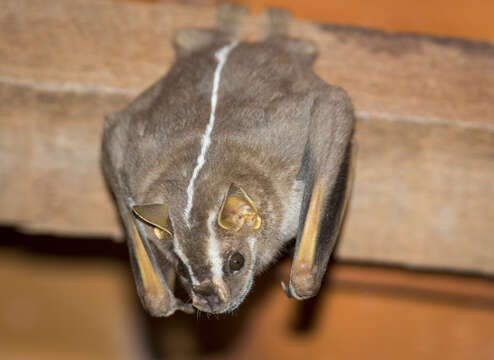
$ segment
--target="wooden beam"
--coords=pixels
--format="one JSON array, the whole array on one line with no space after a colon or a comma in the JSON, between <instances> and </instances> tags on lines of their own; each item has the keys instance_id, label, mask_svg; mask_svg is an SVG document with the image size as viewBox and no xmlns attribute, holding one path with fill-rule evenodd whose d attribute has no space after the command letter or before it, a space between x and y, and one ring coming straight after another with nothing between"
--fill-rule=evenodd
<instances>
[{"instance_id":1,"label":"wooden beam","mask_svg":"<svg viewBox=\"0 0 494 360\"><path fill-rule=\"evenodd\" d=\"M320 54L314 68L323 79L346 89L353 99L358 119L357 138L359 145L355 187L345 231L337 253L340 258L435 268L494 273L494 222L494 187L491 182L494 171L494 47L491 43L416 35L394 34L366 29L317 24L295 20L290 28L293 35L313 40ZM119 237L121 232L99 170L99 147L103 115L119 108L166 72L174 58L170 40L175 30L188 26L212 27L214 23L214 9L208 6L95 0L48 0L5 0L0 15L0 143L0 223L16 225L26 231ZM246 16L240 35L242 39L253 40L262 37L262 16Z\"/></svg>"}]
</instances>

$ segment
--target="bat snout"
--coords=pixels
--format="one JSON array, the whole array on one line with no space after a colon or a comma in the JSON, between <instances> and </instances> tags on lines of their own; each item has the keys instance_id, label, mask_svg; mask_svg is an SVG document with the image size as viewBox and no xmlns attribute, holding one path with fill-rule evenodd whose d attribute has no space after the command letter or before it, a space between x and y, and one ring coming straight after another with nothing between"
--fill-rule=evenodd
<instances>
[{"instance_id":1,"label":"bat snout","mask_svg":"<svg viewBox=\"0 0 494 360\"><path fill-rule=\"evenodd\" d=\"M224 290L220 287L212 283L210 283L203 285L193 286L192 290L193 290L192 298L194 307L202 311L214 313L218 313L222 311L223 308L225 308L227 298Z\"/></svg>"}]
</instances>

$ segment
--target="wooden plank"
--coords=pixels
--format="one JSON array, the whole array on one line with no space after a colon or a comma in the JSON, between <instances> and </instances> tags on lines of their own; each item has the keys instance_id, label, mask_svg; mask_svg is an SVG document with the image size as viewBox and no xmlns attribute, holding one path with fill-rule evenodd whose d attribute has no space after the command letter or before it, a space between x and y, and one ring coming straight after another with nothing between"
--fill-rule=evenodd
<instances>
[{"instance_id":1,"label":"wooden plank","mask_svg":"<svg viewBox=\"0 0 494 360\"><path fill-rule=\"evenodd\" d=\"M294 20L291 33L314 41L321 53L314 68L327 82L345 87L353 99L358 119L357 136L359 147L355 188L347 224L338 252L339 258L416 266L494 273L494 245L491 240L494 229L494 189L491 185L494 171L494 61L494 47L491 43L424 36L399 34L311 23ZM117 109L167 71L174 57L170 41L174 31L185 26L213 26L215 10L208 6L111 1L5 0L0 18L0 136L1 222L21 226L24 230L119 237L121 233L102 181L98 161L99 141L103 115ZM242 39L258 39L262 34L262 16L247 16L240 33Z\"/></svg>"},{"instance_id":2,"label":"wooden plank","mask_svg":"<svg viewBox=\"0 0 494 360\"><path fill-rule=\"evenodd\" d=\"M1 221L5 224L14 224L28 231L63 234L84 234L88 236L106 236L119 237L121 232L117 218L99 168L99 155L102 120L105 113L125 104L130 99L117 95L105 95L88 93L78 94L72 92L40 91L30 88L0 84L0 177Z\"/></svg>"}]
</instances>

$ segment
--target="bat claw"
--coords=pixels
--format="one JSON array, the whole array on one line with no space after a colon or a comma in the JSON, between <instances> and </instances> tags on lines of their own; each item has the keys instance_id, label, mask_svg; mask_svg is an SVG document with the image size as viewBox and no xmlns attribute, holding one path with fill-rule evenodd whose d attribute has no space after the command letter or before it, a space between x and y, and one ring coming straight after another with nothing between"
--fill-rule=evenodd
<instances>
[{"instance_id":1,"label":"bat claw","mask_svg":"<svg viewBox=\"0 0 494 360\"><path fill-rule=\"evenodd\" d=\"M285 284L282 280L281 285L284 292L288 298L293 298L293 297L290 287L285 285Z\"/></svg>"}]
</instances>

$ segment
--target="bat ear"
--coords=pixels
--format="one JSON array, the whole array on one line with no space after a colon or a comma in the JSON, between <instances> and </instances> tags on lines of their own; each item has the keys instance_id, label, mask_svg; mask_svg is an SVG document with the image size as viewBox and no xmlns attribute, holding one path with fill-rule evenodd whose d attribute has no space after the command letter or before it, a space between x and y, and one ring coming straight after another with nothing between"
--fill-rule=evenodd
<instances>
[{"instance_id":1,"label":"bat ear","mask_svg":"<svg viewBox=\"0 0 494 360\"><path fill-rule=\"evenodd\" d=\"M172 235L171 229L168 223L168 210L165 204L148 204L146 205L137 205L133 206L132 210L135 215L140 219L150 225L154 226L154 231L156 235L159 239L163 239L165 235L165 232Z\"/></svg>"},{"instance_id":2,"label":"bat ear","mask_svg":"<svg viewBox=\"0 0 494 360\"><path fill-rule=\"evenodd\" d=\"M252 230L255 230L259 228L261 224L261 218L253 201L242 188L232 183L219 212L218 221L219 226L227 230L238 231L245 226L246 226Z\"/></svg>"}]
</instances>

